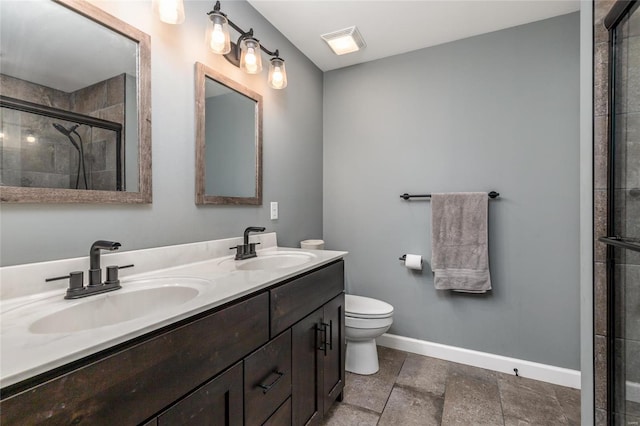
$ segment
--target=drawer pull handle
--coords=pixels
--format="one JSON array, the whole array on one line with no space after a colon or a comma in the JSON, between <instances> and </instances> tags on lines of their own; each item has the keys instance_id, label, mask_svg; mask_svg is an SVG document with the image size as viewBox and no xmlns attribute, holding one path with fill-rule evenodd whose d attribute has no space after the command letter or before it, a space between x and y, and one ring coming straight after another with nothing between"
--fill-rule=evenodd
<instances>
[{"instance_id":1,"label":"drawer pull handle","mask_svg":"<svg viewBox=\"0 0 640 426\"><path fill-rule=\"evenodd\" d=\"M263 394L265 394L282 379L285 374L286 373L275 370L270 374L274 374L278 376L274 381L269 384L258 384L257 386L263 389Z\"/></svg>"},{"instance_id":2,"label":"drawer pull handle","mask_svg":"<svg viewBox=\"0 0 640 426\"><path fill-rule=\"evenodd\" d=\"M322 321L321 325L323 329L324 338L323 342L324 356L327 356L327 348L328 346L331 351L331 340L329 336L327 331L331 328L331 323L328 324L323 322Z\"/></svg>"},{"instance_id":3,"label":"drawer pull handle","mask_svg":"<svg viewBox=\"0 0 640 426\"><path fill-rule=\"evenodd\" d=\"M327 330L326 328L327 324L321 322L320 325L315 324L316 340L317 343L317 335L320 331L322 334L320 344L317 348L317 350L319 350L323 351L325 356L326 356L327 352Z\"/></svg>"},{"instance_id":4,"label":"drawer pull handle","mask_svg":"<svg viewBox=\"0 0 640 426\"><path fill-rule=\"evenodd\" d=\"M332 325L332 320L330 320L329 323L329 337L328 341L329 345L329 350L333 351L332 342L333 338Z\"/></svg>"}]
</instances>

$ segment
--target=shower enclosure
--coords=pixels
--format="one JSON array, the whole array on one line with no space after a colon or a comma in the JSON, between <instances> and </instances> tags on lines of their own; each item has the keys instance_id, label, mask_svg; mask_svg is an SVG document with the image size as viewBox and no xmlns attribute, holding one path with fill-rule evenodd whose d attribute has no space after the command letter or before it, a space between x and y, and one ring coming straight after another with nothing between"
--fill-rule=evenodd
<instances>
[{"instance_id":1,"label":"shower enclosure","mask_svg":"<svg viewBox=\"0 0 640 426\"><path fill-rule=\"evenodd\" d=\"M639 2L618 1L604 21L609 31L609 119L608 138L609 142L607 236L598 239L607 244L608 338L608 381L607 386L608 424L620 425L639 424L640 420L640 19Z\"/></svg>"},{"instance_id":2,"label":"shower enclosure","mask_svg":"<svg viewBox=\"0 0 640 426\"><path fill-rule=\"evenodd\" d=\"M0 95L0 184L4 186L124 191L124 153L122 147L122 124L75 112L60 109Z\"/></svg>"}]
</instances>

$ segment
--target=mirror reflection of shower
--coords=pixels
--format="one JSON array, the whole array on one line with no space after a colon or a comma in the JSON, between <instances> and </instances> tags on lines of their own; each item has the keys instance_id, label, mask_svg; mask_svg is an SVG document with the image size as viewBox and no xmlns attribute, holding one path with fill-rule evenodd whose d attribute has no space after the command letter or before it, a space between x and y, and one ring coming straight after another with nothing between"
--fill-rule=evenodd
<instances>
[{"instance_id":1,"label":"mirror reflection of shower","mask_svg":"<svg viewBox=\"0 0 640 426\"><path fill-rule=\"evenodd\" d=\"M125 150L123 138L124 127L123 122L123 110L119 107L92 112L93 116L72 111L68 111L0 95L0 128L2 135L0 139L0 186L9 186L100 191L125 191Z\"/></svg>"},{"instance_id":2,"label":"mirror reflection of shower","mask_svg":"<svg viewBox=\"0 0 640 426\"><path fill-rule=\"evenodd\" d=\"M78 154L77 169L76 176L75 189L79 189L80 172L82 170L84 185L84 189L90 189L88 185L84 151L84 146L82 138L76 130L80 125L76 124L67 129L59 123L52 123L53 127L67 137L76 150ZM74 133L78 138L80 143L76 143L71 134Z\"/></svg>"}]
</instances>

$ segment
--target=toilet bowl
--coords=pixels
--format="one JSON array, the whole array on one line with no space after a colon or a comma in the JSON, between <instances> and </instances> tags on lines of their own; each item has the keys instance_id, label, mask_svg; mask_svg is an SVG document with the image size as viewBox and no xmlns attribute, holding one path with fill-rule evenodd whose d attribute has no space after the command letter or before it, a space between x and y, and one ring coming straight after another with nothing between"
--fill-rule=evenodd
<instances>
[{"instance_id":1,"label":"toilet bowl","mask_svg":"<svg viewBox=\"0 0 640 426\"><path fill-rule=\"evenodd\" d=\"M378 357L375 339L387 331L393 322L393 306L377 299L352 295L345 295L345 325L346 349L345 370L357 374L368 375L376 373L379 369Z\"/></svg>"}]
</instances>

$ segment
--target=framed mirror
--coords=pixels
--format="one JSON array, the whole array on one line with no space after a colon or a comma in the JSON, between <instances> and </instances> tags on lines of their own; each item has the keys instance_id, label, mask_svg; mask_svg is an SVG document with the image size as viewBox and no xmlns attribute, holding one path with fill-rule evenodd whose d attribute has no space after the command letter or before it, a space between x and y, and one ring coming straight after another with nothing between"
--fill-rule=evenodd
<instances>
[{"instance_id":1,"label":"framed mirror","mask_svg":"<svg viewBox=\"0 0 640 426\"><path fill-rule=\"evenodd\" d=\"M77 0L1 0L0 5L0 201L18 203L151 203L150 36L85 1Z\"/></svg>"},{"instance_id":2,"label":"framed mirror","mask_svg":"<svg viewBox=\"0 0 640 426\"><path fill-rule=\"evenodd\" d=\"M195 111L196 123L196 204L243 205L262 205L262 96L201 63L196 63Z\"/></svg>"}]
</instances>

